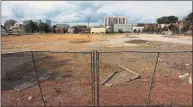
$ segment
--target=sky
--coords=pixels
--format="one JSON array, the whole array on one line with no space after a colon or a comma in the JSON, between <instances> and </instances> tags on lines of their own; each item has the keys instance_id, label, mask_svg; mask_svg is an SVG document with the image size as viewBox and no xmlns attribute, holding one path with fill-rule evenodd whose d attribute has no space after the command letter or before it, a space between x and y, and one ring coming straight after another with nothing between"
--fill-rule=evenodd
<instances>
[{"instance_id":1,"label":"sky","mask_svg":"<svg viewBox=\"0 0 193 107\"><path fill-rule=\"evenodd\" d=\"M104 24L104 17L107 16L127 16L128 18L128 23L155 23L157 18L164 16L174 15L181 19L183 18L191 12L192 12L192 1L83 1L29 1L2 1L1 7L2 13L1 23L5 23L5 20L12 19L17 20L20 24L24 20L44 20L48 19L52 21L52 24L63 23L73 25L82 24L86 24L87 26L89 16L91 17L90 21L90 25L95 25Z\"/></svg>"}]
</instances>

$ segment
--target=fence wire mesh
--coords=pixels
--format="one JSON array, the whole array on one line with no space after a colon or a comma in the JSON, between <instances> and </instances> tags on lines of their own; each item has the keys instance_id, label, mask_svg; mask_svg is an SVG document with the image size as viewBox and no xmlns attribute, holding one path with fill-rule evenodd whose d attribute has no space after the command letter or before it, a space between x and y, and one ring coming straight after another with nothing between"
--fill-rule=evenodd
<instances>
[{"instance_id":1,"label":"fence wire mesh","mask_svg":"<svg viewBox=\"0 0 193 107\"><path fill-rule=\"evenodd\" d=\"M91 91L92 93L91 86L91 74L90 70L91 66L91 62L90 60L91 55L86 53L56 53L40 52L36 52L34 55L36 67L38 72L42 72L43 71L48 72L48 74L52 76L49 80L41 83L42 90L46 106L88 106L92 104Z\"/></svg>"},{"instance_id":2,"label":"fence wire mesh","mask_svg":"<svg viewBox=\"0 0 193 107\"><path fill-rule=\"evenodd\" d=\"M42 100L41 97L41 93L39 89L39 86L37 85L38 81L36 77L36 73L34 70L33 62L32 60L32 56L31 52L25 52L21 53L17 53L1 55L2 61L1 60L2 65L1 74L2 81L1 86L1 101L2 106L43 106Z\"/></svg>"},{"instance_id":3,"label":"fence wire mesh","mask_svg":"<svg viewBox=\"0 0 193 107\"><path fill-rule=\"evenodd\" d=\"M32 52L25 52L9 54L2 54L2 86L1 84L2 97L1 101L3 106L90 106L94 105L99 106L119 106L142 105L181 105L183 106L192 105L192 55L192 51L186 52L171 52L167 53L163 52L126 52L122 51L118 52L55 52L41 52L36 51Z\"/></svg>"},{"instance_id":4,"label":"fence wire mesh","mask_svg":"<svg viewBox=\"0 0 193 107\"><path fill-rule=\"evenodd\" d=\"M151 95L149 103L151 105L161 105L159 104L166 105L172 105L191 106L192 104L192 85L189 84L192 84L192 52L180 52L178 53L160 53L160 56L159 56L157 68L155 73Z\"/></svg>"},{"instance_id":5,"label":"fence wire mesh","mask_svg":"<svg viewBox=\"0 0 193 107\"><path fill-rule=\"evenodd\" d=\"M102 82L108 78L108 75L111 75L112 73L117 71L117 73L107 82L103 85L100 86L100 95L99 97L101 106L111 106L138 105L145 105L146 103L146 98L151 78L151 75L153 71L157 55L157 53L147 53L127 52L121 52L117 53L103 53L99 54L99 59L100 57L99 63L100 81ZM137 75L138 73L140 76L139 78Z\"/></svg>"}]
</instances>

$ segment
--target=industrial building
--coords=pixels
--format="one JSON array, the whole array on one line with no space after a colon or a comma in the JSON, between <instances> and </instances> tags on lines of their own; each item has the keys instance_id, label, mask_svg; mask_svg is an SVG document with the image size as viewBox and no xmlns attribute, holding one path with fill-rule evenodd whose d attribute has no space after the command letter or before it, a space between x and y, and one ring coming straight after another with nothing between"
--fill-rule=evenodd
<instances>
[{"instance_id":1,"label":"industrial building","mask_svg":"<svg viewBox=\"0 0 193 107\"><path fill-rule=\"evenodd\" d=\"M124 32L132 32L132 28L137 26L137 24L114 24L114 32L121 32L119 31Z\"/></svg>"}]
</instances>

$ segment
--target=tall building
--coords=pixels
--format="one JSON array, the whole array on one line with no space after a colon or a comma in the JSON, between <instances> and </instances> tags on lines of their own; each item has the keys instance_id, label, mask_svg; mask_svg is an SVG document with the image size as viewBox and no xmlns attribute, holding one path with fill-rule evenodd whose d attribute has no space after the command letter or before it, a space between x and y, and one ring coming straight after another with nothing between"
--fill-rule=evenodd
<instances>
[{"instance_id":1,"label":"tall building","mask_svg":"<svg viewBox=\"0 0 193 107\"><path fill-rule=\"evenodd\" d=\"M5 28L8 29L12 26L14 26L15 22L16 23L18 22L14 20L6 20L6 22L4 24Z\"/></svg>"},{"instance_id":2,"label":"tall building","mask_svg":"<svg viewBox=\"0 0 193 107\"><path fill-rule=\"evenodd\" d=\"M51 20L46 20L46 22L49 26L50 28L51 26Z\"/></svg>"},{"instance_id":3,"label":"tall building","mask_svg":"<svg viewBox=\"0 0 193 107\"><path fill-rule=\"evenodd\" d=\"M128 22L128 18L124 16L106 16L108 17L104 17L104 26L113 26L115 24L127 24Z\"/></svg>"}]
</instances>

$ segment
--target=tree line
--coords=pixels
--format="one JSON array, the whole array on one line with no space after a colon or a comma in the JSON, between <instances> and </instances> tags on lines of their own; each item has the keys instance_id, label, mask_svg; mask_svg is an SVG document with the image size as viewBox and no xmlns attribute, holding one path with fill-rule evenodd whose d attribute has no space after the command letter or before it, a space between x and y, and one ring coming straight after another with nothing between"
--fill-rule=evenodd
<instances>
[{"instance_id":1,"label":"tree line","mask_svg":"<svg viewBox=\"0 0 193 107\"><path fill-rule=\"evenodd\" d=\"M51 30L48 24L46 23L40 22L39 24L30 20L29 23L27 23L24 27L24 31L28 33L32 33L41 32L47 33L51 32Z\"/></svg>"},{"instance_id":2,"label":"tree line","mask_svg":"<svg viewBox=\"0 0 193 107\"><path fill-rule=\"evenodd\" d=\"M177 33L182 32L180 33L186 32L188 31L190 26L192 25L193 19L193 14L192 12L186 16L182 21L184 24L185 25L181 28L180 29L178 25L177 27L174 23L178 22L179 21L178 17L174 16L165 16L158 18L157 18L156 22L159 24L171 24L168 26L164 26L163 28L156 26L151 25L153 26L149 26L145 28L144 28L143 32L151 33L155 32L153 33L161 33L163 31L167 31L169 30L173 32L173 33Z\"/></svg>"}]
</instances>

